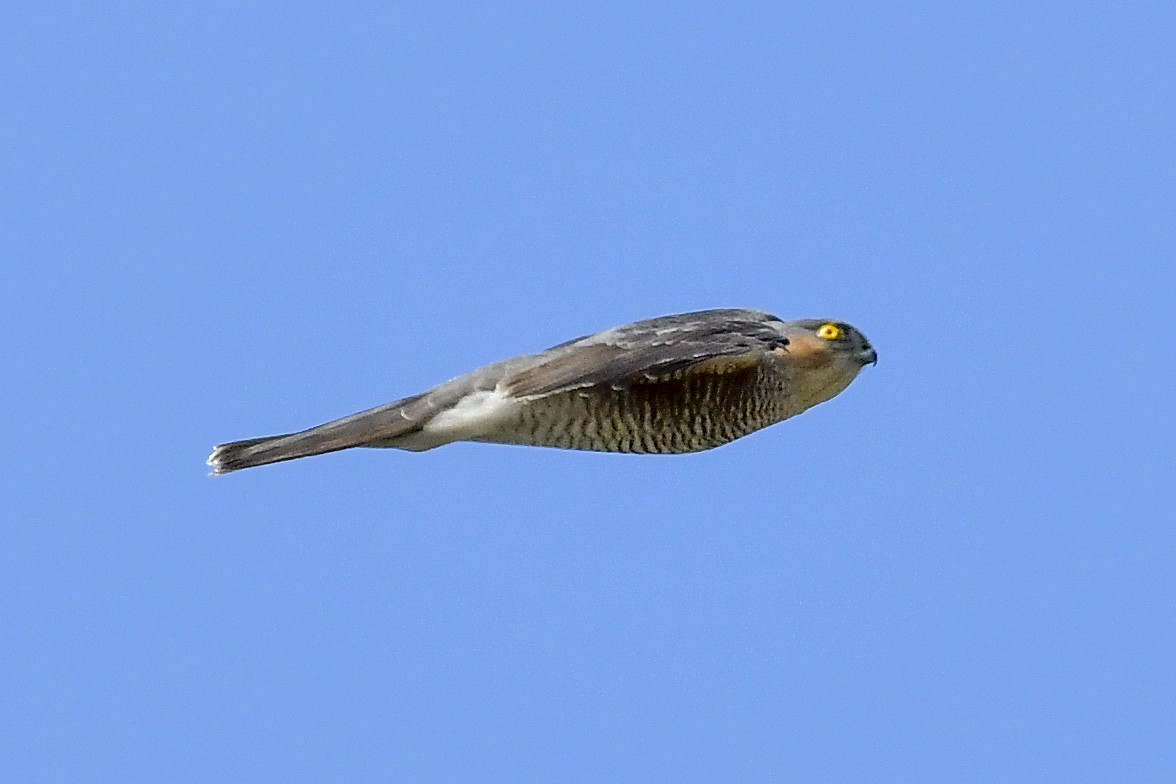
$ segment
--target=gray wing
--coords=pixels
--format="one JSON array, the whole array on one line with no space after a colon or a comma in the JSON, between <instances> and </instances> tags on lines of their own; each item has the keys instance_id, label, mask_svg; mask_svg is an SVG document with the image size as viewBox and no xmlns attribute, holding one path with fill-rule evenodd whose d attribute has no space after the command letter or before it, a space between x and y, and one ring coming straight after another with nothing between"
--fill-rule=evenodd
<instances>
[{"instance_id":1,"label":"gray wing","mask_svg":"<svg viewBox=\"0 0 1176 784\"><path fill-rule=\"evenodd\" d=\"M732 309L704 311L657 318L620 327L560 345L534 357L535 361L502 379L500 386L513 397L531 398L598 386L621 388L634 384L651 383L697 372L723 372L747 368L763 360L771 350L787 344L780 319L761 311Z\"/></svg>"}]
</instances>

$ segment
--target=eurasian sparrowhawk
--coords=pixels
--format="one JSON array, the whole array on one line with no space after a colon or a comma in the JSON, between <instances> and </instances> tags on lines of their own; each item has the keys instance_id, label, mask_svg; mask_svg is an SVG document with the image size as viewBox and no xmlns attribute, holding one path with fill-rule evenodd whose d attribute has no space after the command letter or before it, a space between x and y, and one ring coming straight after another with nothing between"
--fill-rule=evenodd
<instances>
[{"instance_id":1,"label":"eurasian sparrowhawk","mask_svg":"<svg viewBox=\"0 0 1176 784\"><path fill-rule=\"evenodd\" d=\"M816 319L785 321L758 310L719 309L661 317L626 325L563 343L541 352L497 362L416 395L297 433L217 445L207 462L216 474L354 447L391 447L418 452L460 440L633 453L687 453L713 448L800 413L841 393L865 365L876 363L877 354L860 331L842 322Z\"/></svg>"}]
</instances>

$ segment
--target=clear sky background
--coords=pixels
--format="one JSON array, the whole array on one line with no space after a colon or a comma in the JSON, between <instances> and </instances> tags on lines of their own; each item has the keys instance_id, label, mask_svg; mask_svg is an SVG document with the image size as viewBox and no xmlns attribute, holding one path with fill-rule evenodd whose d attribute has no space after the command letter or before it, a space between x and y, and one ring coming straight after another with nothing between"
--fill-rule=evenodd
<instances>
[{"instance_id":1,"label":"clear sky background","mask_svg":"<svg viewBox=\"0 0 1176 784\"><path fill-rule=\"evenodd\" d=\"M0 326L4 334L0 554L0 761L6 781L817 782L1176 781L1176 509L1173 502L1173 296L1176 280L1176 12L1169 3L847 3L362 5L199 3L180 10L145 3L8 4L0 21ZM681 457L621 456L461 444L423 454L358 450L211 479L203 462L213 443L297 429L401 397L491 361L639 318L722 305L763 308L784 317L839 317L860 327L881 358L834 402L713 452Z\"/></svg>"}]
</instances>

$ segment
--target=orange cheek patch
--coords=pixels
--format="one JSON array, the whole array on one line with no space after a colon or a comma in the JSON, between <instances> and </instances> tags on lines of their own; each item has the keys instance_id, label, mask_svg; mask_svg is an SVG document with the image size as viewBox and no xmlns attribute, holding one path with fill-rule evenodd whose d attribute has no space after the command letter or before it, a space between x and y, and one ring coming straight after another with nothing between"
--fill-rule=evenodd
<instances>
[{"instance_id":1,"label":"orange cheek patch","mask_svg":"<svg viewBox=\"0 0 1176 784\"><path fill-rule=\"evenodd\" d=\"M786 354L797 365L808 368L822 368L831 364L834 359L826 341L820 339L814 336L799 336L791 338Z\"/></svg>"}]
</instances>

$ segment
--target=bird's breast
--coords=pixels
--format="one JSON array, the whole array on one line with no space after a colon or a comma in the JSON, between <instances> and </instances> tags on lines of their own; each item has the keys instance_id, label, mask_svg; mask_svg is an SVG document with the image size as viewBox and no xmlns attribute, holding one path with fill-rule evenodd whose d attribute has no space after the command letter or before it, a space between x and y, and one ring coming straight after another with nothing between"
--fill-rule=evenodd
<instances>
[{"instance_id":1,"label":"bird's breast","mask_svg":"<svg viewBox=\"0 0 1176 784\"><path fill-rule=\"evenodd\" d=\"M525 402L509 422L475 440L597 451L665 454L695 452L719 446L793 415L810 406L791 392L787 372L774 368L758 367L738 372L692 375L663 381L633 384L618 388L605 386L563 392Z\"/></svg>"}]
</instances>

